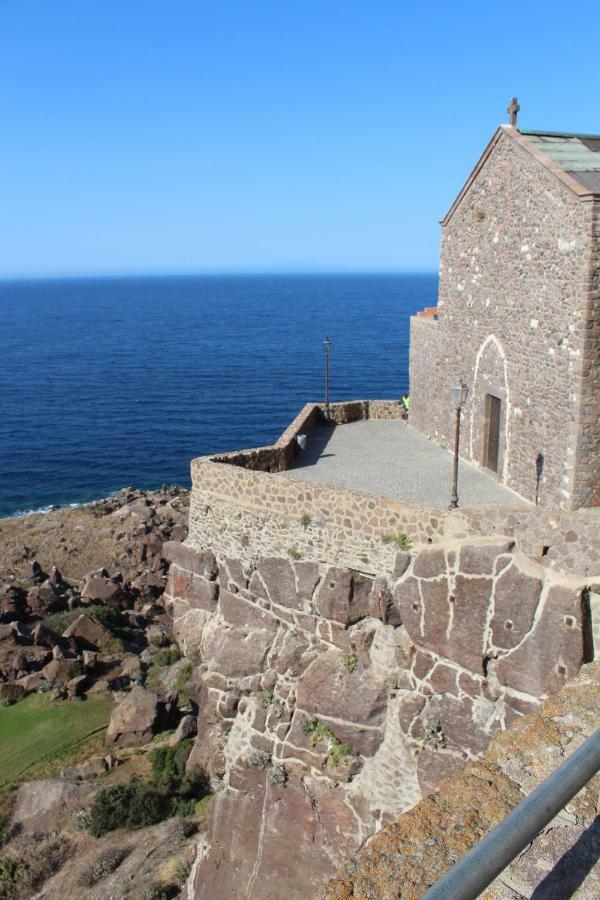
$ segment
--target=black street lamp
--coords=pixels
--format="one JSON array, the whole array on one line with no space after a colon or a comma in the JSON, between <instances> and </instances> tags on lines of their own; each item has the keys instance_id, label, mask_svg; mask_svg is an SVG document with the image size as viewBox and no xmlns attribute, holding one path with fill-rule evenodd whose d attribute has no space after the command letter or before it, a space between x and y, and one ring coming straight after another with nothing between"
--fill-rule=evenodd
<instances>
[{"instance_id":1,"label":"black street lamp","mask_svg":"<svg viewBox=\"0 0 600 900\"><path fill-rule=\"evenodd\" d=\"M468 390L468 386L461 377L458 382L451 388L452 402L456 412L455 427L455 441L453 467L452 493L450 502L449 509L454 509L458 508L458 495L457 491L458 481L458 471L459 451L460 429L461 410L466 401Z\"/></svg>"},{"instance_id":2,"label":"black street lamp","mask_svg":"<svg viewBox=\"0 0 600 900\"><path fill-rule=\"evenodd\" d=\"M328 336L323 341L324 358L325 366L325 409L326 419L329 420L329 355L332 344Z\"/></svg>"}]
</instances>

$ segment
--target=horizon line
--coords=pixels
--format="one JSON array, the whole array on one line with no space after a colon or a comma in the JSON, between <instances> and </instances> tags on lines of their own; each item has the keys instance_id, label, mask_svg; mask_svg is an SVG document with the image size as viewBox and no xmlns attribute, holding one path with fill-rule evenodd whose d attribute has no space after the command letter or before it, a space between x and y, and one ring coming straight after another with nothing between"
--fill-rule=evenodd
<instances>
[{"instance_id":1,"label":"horizon line","mask_svg":"<svg viewBox=\"0 0 600 900\"><path fill-rule=\"evenodd\" d=\"M0 282L31 281L55 281L113 279L129 279L194 278L205 277L209 278L232 277L295 277L334 276L415 275L439 275L438 269L335 269L298 270L233 270L177 271L137 272L126 271L104 272L62 273L0 275Z\"/></svg>"}]
</instances>

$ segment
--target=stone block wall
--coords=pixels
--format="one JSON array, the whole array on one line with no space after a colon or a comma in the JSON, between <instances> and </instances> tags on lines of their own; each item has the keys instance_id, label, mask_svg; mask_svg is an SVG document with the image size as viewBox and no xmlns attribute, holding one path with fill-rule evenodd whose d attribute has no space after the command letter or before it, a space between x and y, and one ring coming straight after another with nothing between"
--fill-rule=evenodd
<instances>
[{"instance_id":1,"label":"stone block wall","mask_svg":"<svg viewBox=\"0 0 600 900\"><path fill-rule=\"evenodd\" d=\"M587 314L587 324L582 349L580 379L582 387L577 425L577 441L575 455L573 498L574 504L580 506L600 507L600 202L596 200L591 208L592 228L592 240L589 264L589 271L586 292L588 305Z\"/></svg>"},{"instance_id":2,"label":"stone block wall","mask_svg":"<svg viewBox=\"0 0 600 900\"><path fill-rule=\"evenodd\" d=\"M578 422L583 356L590 367L598 365L597 314L589 327L590 305L596 304L597 262L590 277L591 234L597 216L592 205L581 202L509 135L503 132L443 229L438 321L413 318L411 325L411 417L417 428L442 445L453 446L453 423L449 389L459 376L464 376L470 388L463 419L461 456L476 464L484 464L485 393L491 393L503 401L499 479L532 502L536 496L536 457L543 454L543 470L539 487L539 501L544 506L569 508L590 500L592 493L587 482L597 419L592 421L597 398L584 401L584 421ZM594 281L594 300L588 291Z\"/></svg>"}]
</instances>

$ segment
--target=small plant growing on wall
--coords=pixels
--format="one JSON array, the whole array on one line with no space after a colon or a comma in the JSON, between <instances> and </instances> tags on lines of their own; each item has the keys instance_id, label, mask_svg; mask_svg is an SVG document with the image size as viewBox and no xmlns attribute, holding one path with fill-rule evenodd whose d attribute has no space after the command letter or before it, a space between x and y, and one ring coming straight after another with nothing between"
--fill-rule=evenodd
<instances>
[{"instance_id":1,"label":"small plant growing on wall","mask_svg":"<svg viewBox=\"0 0 600 900\"><path fill-rule=\"evenodd\" d=\"M250 762L253 767L260 768L266 768L271 765L271 754L266 751L262 750L255 750L251 755Z\"/></svg>"},{"instance_id":2,"label":"small plant growing on wall","mask_svg":"<svg viewBox=\"0 0 600 900\"><path fill-rule=\"evenodd\" d=\"M260 705L264 708L268 708L271 704L273 700L273 692L269 690L263 690L258 693L258 701Z\"/></svg>"},{"instance_id":3,"label":"small plant growing on wall","mask_svg":"<svg viewBox=\"0 0 600 900\"><path fill-rule=\"evenodd\" d=\"M347 744L340 742L333 733L330 727L321 722L317 718L313 720L306 720L303 725L303 732L309 736L309 742L312 747L316 747L320 742L324 743L327 749L327 757L328 761L332 766L337 767L343 763L350 753L350 749Z\"/></svg>"},{"instance_id":4,"label":"small plant growing on wall","mask_svg":"<svg viewBox=\"0 0 600 900\"><path fill-rule=\"evenodd\" d=\"M301 524L305 528L309 526L312 520L312 517L307 513L303 513L300 519Z\"/></svg>"},{"instance_id":5,"label":"small plant growing on wall","mask_svg":"<svg viewBox=\"0 0 600 900\"><path fill-rule=\"evenodd\" d=\"M433 750L445 749L446 743L441 723L439 720L435 719L429 721L425 726L421 734L415 739L418 746L423 747L427 747Z\"/></svg>"},{"instance_id":6,"label":"small plant growing on wall","mask_svg":"<svg viewBox=\"0 0 600 900\"><path fill-rule=\"evenodd\" d=\"M288 549L288 553L291 558L295 560L299 560L302 559L302 554L297 548L293 547L292 547Z\"/></svg>"},{"instance_id":7,"label":"small plant growing on wall","mask_svg":"<svg viewBox=\"0 0 600 900\"><path fill-rule=\"evenodd\" d=\"M344 663L347 669L352 673L356 667L358 663L358 654L354 651L348 651L344 656Z\"/></svg>"},{"instance_id":8,"label":"small plant growing on wall","mask_svg":"<svg viewBox=\"0 0 600 900\"><path fill-rule=\"evenodd\" d=\"M410 551L412 544L410 537L406 533L402 533L395 535L384 535L382 539L385 544L395 544L401 551Z\"/></svg>"}]
</instances>

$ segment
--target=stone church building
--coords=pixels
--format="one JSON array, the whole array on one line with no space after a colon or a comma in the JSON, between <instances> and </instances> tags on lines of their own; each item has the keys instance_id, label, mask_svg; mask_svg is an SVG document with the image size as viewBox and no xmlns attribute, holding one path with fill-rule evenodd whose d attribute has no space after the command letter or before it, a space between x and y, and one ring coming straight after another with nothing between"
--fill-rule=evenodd
<instances>
[{"instance_id":1,"label":"stone church building","mask_svg":"<svg viewBox=\"0 0 600 900\"><path fill-rule=\"evenodd\" d=\"M410 380L412 425L439 444L453 448L455 415L451 401L451 386L462 376L469 389L462 416L460 456L488 471L528 501L570 509L600 505L600 136L518 130L513 100L510 125L500 126L442 222L442 243L438 305L411 318Z\"/></svg>"}]
</instances>

